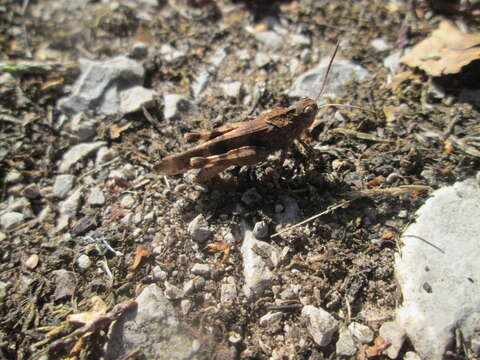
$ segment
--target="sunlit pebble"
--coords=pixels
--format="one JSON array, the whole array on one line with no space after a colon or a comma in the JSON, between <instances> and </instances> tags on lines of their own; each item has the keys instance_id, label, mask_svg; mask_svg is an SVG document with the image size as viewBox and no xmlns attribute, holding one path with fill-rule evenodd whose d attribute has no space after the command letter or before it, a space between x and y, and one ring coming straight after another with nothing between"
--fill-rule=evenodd
<instances>
[{"instance_id":1,"label":"sunlit pebble","mask_svg":"<svg viewBox=\"0 0 480 360\"><path fill-rule=\"evenodd\" d=\"M35 269L37 266L39 262L39 256L36 254L32 254L24 263L25 266L30 269Z\"/></svg>"}]
</instances>

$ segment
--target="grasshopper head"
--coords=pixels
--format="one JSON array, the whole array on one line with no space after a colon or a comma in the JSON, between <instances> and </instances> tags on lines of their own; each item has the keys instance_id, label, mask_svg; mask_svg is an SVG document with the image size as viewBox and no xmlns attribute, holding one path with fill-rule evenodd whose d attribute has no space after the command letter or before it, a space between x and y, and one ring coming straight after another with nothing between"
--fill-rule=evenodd
<instances>
[{"instance_id":1,"label":"grasshopper head","mask_svg":"<svg viewBox=\"0 0 480 360\"><path fill-rule=\"evenodd\" d=\"M317 114L318 110L319 110L315 100L308 98L301 98L295 105L295 112L298 117L301 121L305 129L309 127L313 122Z\"/></svg>"}]
</instances>

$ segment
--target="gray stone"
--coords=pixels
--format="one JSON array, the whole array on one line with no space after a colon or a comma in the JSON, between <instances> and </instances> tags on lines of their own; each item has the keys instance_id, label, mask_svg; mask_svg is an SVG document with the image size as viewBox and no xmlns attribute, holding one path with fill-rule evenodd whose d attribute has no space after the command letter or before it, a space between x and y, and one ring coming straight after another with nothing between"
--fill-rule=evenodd
<instances>
[{"instance_id":1,"label":"gray stone","mask_svg":"<svg viewBox=\"0 0 480 360\"><path fill-rule=\"evenodd\" d=\"M96 135L97 131L97 122L88 118L84 113L81 112L75 115L74 115L70 123L70 132L73 137L79 142L84 142L92 139Z\"/></svg>"},{"instance_id":2,"label":"gray stone","mask_svg":"<svg viewBox=\"0 0 480 360\"><path fill-rule=\"evenodd\" d=\"M97 166L101 165L110 161L116 156L116 152L112 149L111 149L106 146L102 146L97 152L96 158L95 162Z\"/></svg>"},{"instance_id":3,"label":"gray stone","mask_svg":"<svg viewBox=\"0 0 480 360\"><path fill-rule=\"evenodd\" d=\"M251 56L248 50L249 49L240 49L235 52L235 57L240 60L243 61L247 61L251 59Z\"/></svg>"},{"instance_id":4,"label":"gray stone","mask_svg":"<svg viewBox=\"0 0 480 360\"><path fill-rule=\"evenodd\" d=\"M202 72L201 74L196 77L191 87L192 87L192 92L195 99L204 91L207 86L210 77L210 73L206 72Z\"/></svg>"},{"instance_id":5,"label":"gray stone","mask_svg":"<svg viewBox=\"0 0 480 360\"><path fill-rule=\"evenodd\" d=\"M410 351L406 352L403 358L403 360L422 360L419 355L414 352Z\"/></svg>"},{"instance_id":6,"label":"gray stone","mask_svg":"<svg viewBox=\"0 0 480 360\"><path fill-rule=\"evenodd\" d=\"M277 266L279 259L278 253L273 246L265 242L257 240L253 235L251 231L247 230L245 232L241 250L243 262L243 271L245 280L244 289L243 288L244 293L249 300L253 300L262 294L268 286L270 286L273 279L273 274L269 267L269 266Z\"/></svg>"},{"instance_id":7,"label":"gray stone","mask_svg":"<svg viewBox=\"0 0 480 360\"><path fill-rule=\"evenodd\" d=\"M167 278L168 274L158 265L156 265L153 269L152 271L153 277L156 281L165 281Z\"/></svg>"},{"instance_id":8,"label":"gray stone","mask_svg":"<svg viewBox=\"0 0 480 360\"><path fill-rule=\"evenodd\" d=\"M223 48L219 48L217 51L208 58L207 62L211 64L214 68L218 68L226 57L228 55L227 54Z\"/></svg>"},{"instance_id":9,"label":"gray stone","mask_svg":"<svg viewBox=\"0 0 480 360\"><path fill-rule=\"evenodd\" d=\"M136 201L134 197L130 194L127 194L123 196L120 202L121 207L126 209L130 209L135 205Z\"/></svg>"},{"instance_id":10,"label":"gray stone","mask_svg":"<svg viewBox=\"0 0 480 360\"><path fill-rule=\"evenodd\" d=\"M312 305L306 305L302 310L301 314L303 318L307 320L307 328L310 334L317 345L324 347L328 345L331 342L333 334L338 330L338 321L333 318L328 312L320 308L318 308Z\"/></svg>"},{"instance_id":11,"label":"gray stone","mask_svg":"<svg viewBox=\"0 0 480 360\"><path fill-rule=\"evenodd\" d=\"M311 39L308 37L304 35L300 34L291 34L289 37L292 44L292 45L305 46L310 46L311 42Z\"/></svg>"},{"instance_id":12,"label":"gray stone","mask_svg":"<svg viewBox=\"0 0 480 360\"><path fill-rule=\"evenodd\" d=\"M263 52L258 52L255 56L255 64L260 68L261 68L265 66L271 62L271 57L267 54Z\"/></svg>"},{"instance_id":13,"label":"gray stone","mask_svg":"<svg viewBox=\"0 0 480 360\"><path fill-rule=\"evenodd\" d=\"M56 270L51 273L55 276L55 283L54 300L56 301L61 299L67 296L72 296L75 292L77 282L76 278L75 273L62 269Z\"/></svg>"},{"instance_id":14,"label":"gray stone","mask_svg":"<svg viewBox=\"0 0 480 360\"><path fill-rule=\"evenodd\" d=\"M0 75L0 84L2 88L0 91L4 92L15 89L17 82L14 76L7 72L4 72L4 73Z\"/></svg>"},{"instance_id":15,"label":"gray stone","mask_svg":"<svg viewBox=\"0 0 480 360\"><path fill-rule=\"evenodd\" d=\"M199 346L193 346L193 340L191 336L181 332L175 310L158 286L151 284L145 288L136 300L138 305L136 311L128 312L112 325L105 348L105 356L107 360L119 359L137 348L141 348L143 356L150 359L167 360L186 360L192 357Z\"/></svg>"},{"instance_id":16,"label":"gray stone","mask_svg":"<svg viewBox=\"0 0 480 360\"><path fill-rule=\"evenodd\" d=\"M15 184L19 183L23 180L23 176L21 172L16 169L11 169L7 174L4 179L5 183L11 184Z\"/></svg>"},{"instance_id":17,"label":"gray stone","mask_svg":"<svg viewBox=\"0 0 480 360\"><path fill-rule=\"evenodd\" d=\"M84 254L83 254L79 256L76 262L79 268L83 270L89 269L92 264L92 262L88 255Z\"/></svg>"},{"instance_id":18,"label":"gray stone","mask_svg":"<svg viewBox=\"0 0 480 360\"><path fill-rule=\"evenodd\" d=\"M301 220L301 212L297 202L294 198L287 196L282 198L282 204L284 208L282 212L275 213L275 218L277 222L283 225L290 224L295 224Z\"/></svg>"},{"instance_id":19,"label":"gray stone","mask_svg":"<svg viewBox=\"0 0 480 360\"><path fill-rule=\"evenodd\" d=\"M282 36L281 36L277 33L274 31L268 30L264 30L266 31L259 31L254 33L256 39L262 43L265 47L266 49L273 50L278 50L282 48L285 42Z\"/></svg>"},{"instance_id":20,"label":"gray stone","mask_svg":"<svg viewBox=\"0 0 480 360\"><path fill-rule=\"evenodd\" d=\"M0 224L3 229L7 230L16 227L16 226L21 224L24 220L24 214L16 212L9 212L2 214L0 217Z\"/></svg>"},{"instance_id":21,"label":"gray stone","mask_svg":"<svg viewBox=\"0 0 480 360\"><path fill-rule=\"evenodd\" d=\"M207 264L200 264L196 263L198 264L194 264L191 270L192 274L197 275L204 276L202 277L207 277L209 276L211 271L211 267Z\"/></svg>"},{"instance_id":22,"label":"gray stone","mask_svg":"<svg viewBox=\"0 0 480 360\"><path fill-rule=\"evenodd\" d=\"M368 71L361 66L347 60L337 60L332 63L327 85L326 84L324 93L325 97L329 97L333 98L339 96L343 89L345 84L353 78L360 81L364 79L368 75ZM314 68L303 74L295 80L292 86L288 91L288 95L291 97L305 97L316 98L319 94L319 90L321 89L323 80L330 61L330 57L326 57ZM326 99L320 99L318 103L326 103Z\"/></svg>"},{"instance_id":23,"label":"gray stone","mask_svg":"<svg viewBox=\"0 0 480 360\"><path fill-rule=\"evenodd\" d=\"M74 217L77 214L81 199L81 188L79 188L71 195L64 201L60 203L59 210L61 214L66 215L70 217Z\"/></svg>"},{"instance_id":24,"label":"gray stone","mask_svg":"<svg viewBox=\"0 0 480 360\"><path fill-rule=\"evenodd\" d=\"M192 306L193 305L191 300L187 299L182 299L184 300L181 300L180 306L184 315L187 315L189 312Z\"/></svg>"},{"instance_id":25,"label":"gray stone","mask_svg":"<svg viewBox=\"0 0 480 360\"><path fill-rule=\"evenodd\" d=\"M263 327L266 327L271 325L283 319L283 313L281 312L269 312L261 317L259 320L259 325Z\"/></svg>"},{"instance_id":26,"label":"gray stone","mask_svg":"<svg viewBox=\"0 0 480 360\"><path fill-rule=\"evenodd\" d=\"M259 222L258 222L254 225L253 234L256 238L260 239L265 238L268 234L268 223L267 225L266 221L261 221Z\"/></svg>"},{"instance_id":27,"label":"gray stone","mask_svg":"<svg viewBox=\"0 0 480 360\"><path fill-rule=\"evenodd\" d=\"M64 173L68 172L71 167L76 163L82 160L88 156L93 153L98 149L107 143L101 141L100 142L86 143L77 144L68 150L63 156L58 170L60 173Z\"/></svg>"},{"instance_id":28,"label":"gray stone","mask_svg":"<svg viewBox=\"0 0 480 360\"><path fill-rule=\"evenodd\" d=\"M405 332L403 328L395 321L391 321L383 324L382 325L379 330L379 335L386 341L390 344L384 352L390 359L396 359L399 353L405 339Z\"/></svg>"},{"instance_id":29,"label":"gray stone","mask_svg":"<svg viewBox=\"0 0 480 360\"><path fill-rule=\"evenodd\" d=\"M66 174L62 175L58 175L55 180L55 182L53 188L52 195L56 198L62 199L65 198L72 188L76 178L74 175Z\"/></svg>"},{"instance_id":30,"label":"gray stone","mask_svg":"<svg viewBox=\"0 0 480 360\"><path fill-rule=\"evenodd\" d=\"M480 188L474 178L435 191L417 212L416 221L408 227L401 237L403 245L396 257L396 275L403 294L403 304L397 313L397 321L402 325L420 357L434 360L442 358L447 347L453 341L454 329L460 329L465 345L468 347L480 330L480 291L475 280L480 272L478 237L480 230L480 206Z\"/></svg>"},{"instance_id":31,"label":"gray stone","mask_svg":"<svg viewBox=\"0 0 480 360\"><path fill-rule=\"evenodd\" d=\"M353 323L349 324L348 328L352 334L360 343L364 344L368 344L372 342L374 337L374 333L368 326L355 322L351 322Z\"/></svg>"},{"instance_id":32,"label":"gray stone","mask_svg":"<svg viewBox=\"0 0 480 360\"><path fill-rule=\"evenodd\" d=\"M255 188L250 188L242 194L241 201L245 203L247 205L251 205L261 200L262 198Z\"/></svg>"},{"instance_id":33,"label":"gray stone","mask_svg":"<svg viewBox=\"0 0 480 360\"><path fill-rule=\"evenodd\" d=\"M105 202L105 197L102 189L95 187L90 190L90 193L87 200L87 203L94 206L99 206L104 204Z\"/></svg>"},{"instance_id":34,"label":"gray stone","mask_svg":"<svg viewBox=\"0 0 480 360\"><path fill-rule=\"evenodd\" d=\"M129 88L125 90L120 93L120 113L126 114L136 112L142 110L143 107L148 108L155 104L156 93L154 90L145 88L142 86L137 85Z\"/></svg>"},{"instance_id":35,"label":"gray stone","mask_svg":"<svg viewBox=\"0 0 480 360\"><path fill-rule=\"evenodd\" d=\"M144 74L143 66L138 62L124 56L120 56L104 61L94 61L83 59L79 60L81 70L81 74L74 85L71 95L58 101L58 107L63 111L69 114L75 114L81 112L88 114L113 114L119 112L120 100L120 91L130 87L143 84Z\"/></svg>"},{"instance_id":36,"label":"gray stone","mask_svg":"<svg viewBox=\"0 0 480 360\"><path fill-rule=\"evenodd\" d=\"M212 235L212 231L210 229L206 220L202 214L200 214L192 220L188 226L188 231L190 235L194 241L202 243L208 239Z\"/></svg>"},{"instance_id":37,"label":"gray stone","mask_svg":"<svg viewBox=\"0 0 480 360\"><path fill-rule=\"evenodd\" d=\"M147 57L149 50L149 46L146 44L142 42L135 42L130 50L130 57L131 57L135 59L139 59L139 60L144 58Z\"/></svg>"},{"instance_id":38,"label":"gray stone","mask_svg":"<svg viewBox=\"0 0 480 360\"><path fill-rule=\"evenodd\" d=\"M122 176L124 178L128 180L131 180L135 179L136 176L136 172L135 168L132 164L128 163L126 164L125 164L121 170Z\"/></svg>"},{"instance_id":39,"label":"gray stone","mask_svg":"<svg viewBox=\"0 0 480 360\"><path fill-rule=\"evenodd\" d=\"M224 83L220 85L223 91L223 95L228 98L239 99L242 93L243 88L242 90L243 84L239 81L234 81L232 82Z\"/></svg>"},{"instance_id":40,"label":"gray stone","mask_svg":"<svg viewBox=\"0 0 480 360\"><path fill-rule=\"evenodd\" d=\"M227 282L221 285L221 294L220 298L222 303L223 302L232 301L236 299L237 295L237 291L234 278L230 276L231 277L227 278Z\"/></svg>"},{"instance_id":41,"label":"gray stone","mask_svg":"<svg viewBox=\"0 0 480 360\"><path fill-rule=\"evenodd\" d=\"M164 109L163 114L165 119L170 120L177 119L184 116L193 114L197 112L196 106L188 100L181 95L177 94L164 94Z\"/></svg>"},{"instance_id":42,"label":"gray stone","mask_svg":"<svg viewBox=\"0 0 480 360\"><path fill-rule=\"evenodd\" d=\"M160 47L159 52L160 56L161 55L163 59L169 62L173 61L182 57L185 56L185 52L181 50L176 49L169 44L164 44Z\"/></svg>"},{"instance_id":43,"label":"gray stone","mask_svg":"<svg viewBox=\"0 0 480 360\"><path fill-rule=\"evenodd\" d=\"M357 352L357 348L354 341L353 337L350 331L346 328L341 328L339 331L339 335L338 339L336 343L336 354L340 356L352 356Z\"/></svg>"},{"instance_id":44,"label":"gray stone","mask_svg":"<svg viewBox=\"0 0 480 360\"><path fill-rule=\"evenodd\" d=\"M376 39L372 39L370 43L371 45L376 51L381 52L389 50L392 48L392 45L385 40L381 38L374 38Z\"/></svg>"},{"instance_id":45,"label":"gray stone","mask_svg":"<svg viewBox=\"0 0 480 360\"><path fill-rule=\"evenodd\" d=\"M181 299L184 295L184 291L178 287L166 281L164 283L165 287L165 291L164 293L167 298L172 300Z\"/></svg>"},{"instance_id":46,"label":"gray stone","mask_svg":"<svg viewBox=\"0 0 480 360\"><path fill-rule=\"evenodd\" d=\"M192 278L191 280L186 281L183 286L183 290L184 296L188 296L192 294L195 290L195 282Z\"/></svg>"},{"instance_id":47,"label":"gray stone","mask_svg":"<svg viewBox=\"0 0 480 360\"><path fill-rule=\"evenodd\" d=\"M390 70L392 74L396 73L400 63L400 59L402 55L402 51L397 51L384 58L383 62L383 66Z\"/></svg>"}]
</instances>

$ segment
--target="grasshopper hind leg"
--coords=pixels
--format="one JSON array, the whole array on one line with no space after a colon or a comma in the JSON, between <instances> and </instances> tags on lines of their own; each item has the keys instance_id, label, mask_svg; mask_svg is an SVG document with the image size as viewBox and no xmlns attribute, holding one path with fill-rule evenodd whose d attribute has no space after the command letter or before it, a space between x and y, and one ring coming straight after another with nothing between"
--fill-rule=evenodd
<instances>
[{"instance_id":1,"label":"grasshopper hind leg","mask_svg":"<svg viewBox=\"0 0 480 360\"><path fill-rule=\"evenodd\" d=\"M206 182L227 168L233 165L239 166L250 165L254 164L266 158L269 152L264 147L250 146L245 146L237 149L234 149L222 154L205 157L194 157L190 159L190 165L194 168L201 168L195 179L199 182Z\"/></svg>"}]
</instances>

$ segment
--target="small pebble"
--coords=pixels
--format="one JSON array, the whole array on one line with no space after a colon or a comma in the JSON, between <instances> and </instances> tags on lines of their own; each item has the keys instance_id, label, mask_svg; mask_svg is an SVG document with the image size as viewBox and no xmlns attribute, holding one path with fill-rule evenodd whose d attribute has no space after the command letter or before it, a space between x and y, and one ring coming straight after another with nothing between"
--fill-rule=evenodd
<instances>
[{"instance_id":1,"label":"small pebble","mask_svg":"<svg viewBox=\"0 0 480 360\"><path fill-rule=\"evenodd\" d=\"M22 213L14 212L8 212L0 216L0 224L3 228L7 230L15 227L16 226L21 224L24 220L24 216Z\"/></svg>"},{"instance_id":2,"label":"small pebble","mask_svg":"<svg viewBox=\"0 0 480 360\"><path fill-rule=\"evenodd\" d=\"M185 315L187 315L192 307L192 301L188 299L183 299L180 304L181 310L182 308L182 313Z\"/></svg>"},{"instance_id":3,"label":"small pebble","mask_svg":"<svg viewBox=\"0 0 480 360\"><path fill-rule=\"evenodd\" d=\"M237 295L237 291L236 286L234 282L229 282L221 285L221 295L220 297L222 302L232 301L236 299Z\"/></svg>"},{"instance_id":4,"label":"small pebble","mask_svg":"<svg viewBox=\"0 0 480 360\"><path fill-rule=\"evenodd\" d=\"M95 187L90 190L90 193L87 200L87 203L93 206L99 206L104 204L105 202L105 198L102 189Z\"/></svg>"},{"instance_id":5,"label":"small pebble","mask_svg":"<svg viewBox=\"0 0 480 360\"><path fill-rule=\"evenodd\" d=\"M181 289L174 285L169 283L170 282L164 281L165 289L164 293L167 298L173 300L182 298L184 296L184 292Z\"/></svg>"},{"instance_id":6,"label":"small pebble","mask_svg":"<svg viewBox=\"0 0 480 360\"><path fill-rule=\"evenodd\" d=\"M262 199L261 195L259 194L255 188L251 188L246 191L243 194L241 198L241 201L247 205L251 205L257 202Z\"/></svg>"},{"instance_id":7,"label":"small pebble","mask_svg":"<svg viewBox=\"0 0 480 360\"><path fill-rule=\"evenodd\" d=\"M192 274L206 277L210 275L211 269L209 265L205 264L194 264L191 270Z\"/></svg>"},{"instance_id":8,"label":"small pebble","mask_svg":"<svg viewBox=\"0 0 480 360\"><path fill-rule=\"evenodd\" d=\"M184 295L187 296L191 295L195 290L195 284L194 280L188 280L190 281L185 282L183 287Z\"/></svg>"},{"instance_id":9,"label":"small pebble","mask_svg":"<svg viewBox=\"0 0 480 360\"><path fill-rule=\"evenodd\" d=\"M159 265L157 265L153 268L152 272L154 280L159 281L164 281L167 279L167 275L168 275L164 270L163 271Z\"/></svg>"},{"instance_id":10,"label":"small pebble","mask_svg":"<svg viewBox=\"0 0 480 360\"><path fill-rule=\"evenodd\" d=\"M121 207L125 209L129 209L133 207L135 203L135 199L132 195L128 194L124 196L123 197L120 203Z\"/></svg>"},{"instance_id":11,"label":"small pebble","mask_svg":"<svg viewBox=\"0 0 480 360\"><path fill-rule=\"evenodd\" d=\"M75 180L75 175L66 174L64 175L58 175L55 180L55 182L53 188L52 195L56 198L62 199L65 198L72 188Z\"/></svg>"},{"instance_id":12,"label":"small pebble","mask_svg":"<svg viewBox=\"0 0 480 360\"><path fill-rule=\"evenodd\" d=\"M88 255L83 254L79 256L77 260L77 264L80 269L85 270L89 268L92 264L91 260Z\"/></svg>"},{"instance_id":13,"label":"small pebble","mask_svg":"<svg viewBox=\"0 0 480 360\"><path fill-rule=\"evenodd\" d=\"M212 231L210 229L206 220L202 214L200 214L192 220L188 226L188 231L190 235L194 241L202 243L208 239L212 235Z\"/></svg>"},{"instance_id":14,"label":"small pebble","mask_svg":"<svg viewBox=\"0 0 480 360\"><path fill-rule=\"evenodd\" d=\"M348 327L348 328L352 334L360 343L364 344L368 344L372 342L374 337L374 332L367 326L356 322L352 322Z\"/></svg>"},{"instance_id":15,"label":"small pebble","mask_svg":"<svg viewBox=\"0 0 480 360\"><path fill-rule=\"evenodd\" d=\"M242 340L242 336L241 335L233 331L229 333L229 337L228 339L231 344L235 345L239 344Z\"/></svg>"},{"instance_id":16,"label":"small pebble","mask_svg":"<svg viewBox=\"0 0 480 360\"><path fill-rule=\"evenodd\" d=\"M22 181L23 180L23 176L22 173L15 169L11 169L7 174L4 179L5 183L14 184L16 184Z\"/></svg>"},{"instance_id":17,"label":"small pebble","mask_svg":"<svg viewBox=\"0 0 480 360\"><path fill-rule=\"evenodd\" d=\"M0 301L3 301L5 298L7 294L7 289L9 284L3 281L0 281Z\"/></svg>"},{"instance_id":18,"label":"small pebble","mask_svg":"<svg viewBox=\"0 0 480 360\"><path fill-rule=\"evenodd\" d=\"M256 223L253 230L253 234L257 239L261 239L266 237L268 234L269 231L267 222L265 221L261 221Z\"/></svg>"}]
</instances>

